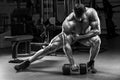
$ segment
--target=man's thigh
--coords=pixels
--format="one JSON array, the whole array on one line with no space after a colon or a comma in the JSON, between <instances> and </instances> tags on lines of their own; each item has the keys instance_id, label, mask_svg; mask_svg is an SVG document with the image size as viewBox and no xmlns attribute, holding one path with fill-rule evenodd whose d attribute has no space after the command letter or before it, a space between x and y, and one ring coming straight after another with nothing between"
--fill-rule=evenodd
<instances>
[{"instance_id":1,"label":"man's thigh","mask_svg":"<svg viewBox=\"0 0 120 80\"><path fill-rule=\"evenodd\" d=\"M88 46L97 45L95 43L99 41L101 41L99 36L96 36L89 39L83 40L78 41L80 42L80 43L86 46Z\"/></svg>"},{"instance_id":2,"label":"man's thigh","mask_svg":"<svg viewBox=\"0 0 120 80\"><path fill-rule=\"evenodd\" d=\"M57 49L60 48L62 48L63 44L63 42L62 33L61 33L57 35L50 41L49 45Z\"/></svg>"}]
</instances>

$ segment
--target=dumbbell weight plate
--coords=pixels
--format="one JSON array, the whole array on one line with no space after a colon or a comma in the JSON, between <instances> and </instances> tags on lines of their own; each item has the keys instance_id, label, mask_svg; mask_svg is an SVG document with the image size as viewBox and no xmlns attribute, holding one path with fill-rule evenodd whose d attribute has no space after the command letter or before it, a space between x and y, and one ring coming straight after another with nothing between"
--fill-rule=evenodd
<instances>
[{"instance_id":1,"label":"dumbbell weight plate","mask_svg":"<svg viewBox=\"0 0 120 80\"><path fill-rule=\"evenodd\" d=\"M71 65L69 64L64 64L62 68L63 74L64 75L70 75L71 73Z\"/></svg>"},{"instance_id":2,"label":"dumbbell weight plate","mask_svg":"<svg viewBox=\"0 0 120 80\"><path fill-rule=\"evenodd\" d=\"M80 71L81 76L82 75L87 74L87 67L86 63L81 63L80 65L79 63Z\"/></svg>"}]
</instances>

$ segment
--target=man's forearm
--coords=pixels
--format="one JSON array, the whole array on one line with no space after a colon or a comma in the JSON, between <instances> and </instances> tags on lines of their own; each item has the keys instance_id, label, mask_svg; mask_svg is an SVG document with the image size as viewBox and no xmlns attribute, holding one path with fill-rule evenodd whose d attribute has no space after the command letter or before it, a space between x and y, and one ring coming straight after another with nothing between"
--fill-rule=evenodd
<instances>
[{"instance_id":1,"label":"man's forearm","mask_svg":"<svg viewBox=\"0 0 120 80\"><path fill-rule=\"evenodd\" d=\"M83 35L79 35L79 39L85 39L93 37L100 34L100 31L96 30L93 30L88 33Z\"/></svg>"},{"instance_id":2,"label":"man's forearm","mask_svg":"<svg viewBox=\"0 0 120 80\"><path fill-rule=\"evenodd\" d=\"M80 34L78 39L85 39L90 38L94 36L96 36L92 33L86 33L88 34L81 35Z\"/></svg>"}]
</instances>

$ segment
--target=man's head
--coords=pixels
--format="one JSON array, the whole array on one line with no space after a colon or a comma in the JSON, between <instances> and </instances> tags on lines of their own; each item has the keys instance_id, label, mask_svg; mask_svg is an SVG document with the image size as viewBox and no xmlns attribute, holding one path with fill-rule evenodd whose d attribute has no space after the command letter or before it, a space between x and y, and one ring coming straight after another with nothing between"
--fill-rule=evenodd
<instances>
[{"instance_id":1,"label":"man's head","mask_svg":"<svg viewBox=\"0 0 120 80\"><path fill-rule=\"evenodd\" d=\"M73 11L74 11L76 18L81 18L83 14L86 10L85 6L82 4L75 4Z\"/></svg>"}]
</instances>

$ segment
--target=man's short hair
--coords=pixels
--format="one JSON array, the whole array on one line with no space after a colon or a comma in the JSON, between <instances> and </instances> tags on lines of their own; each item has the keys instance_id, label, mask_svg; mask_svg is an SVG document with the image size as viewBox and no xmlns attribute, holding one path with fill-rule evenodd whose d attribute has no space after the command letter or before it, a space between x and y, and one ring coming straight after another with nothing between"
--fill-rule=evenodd
<instances>
[{"instance_id":1,"label":"man's short hair","mask_svg":"<svg viewBox=\"0 0 120 80\"><path fill-rule=\"evenodd\" d=\"M76 17L81 17L84 12L86 11L85 6L84 4L75 4L73 11L75 12Z\"/></svg>"}]
</instances>

